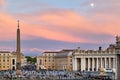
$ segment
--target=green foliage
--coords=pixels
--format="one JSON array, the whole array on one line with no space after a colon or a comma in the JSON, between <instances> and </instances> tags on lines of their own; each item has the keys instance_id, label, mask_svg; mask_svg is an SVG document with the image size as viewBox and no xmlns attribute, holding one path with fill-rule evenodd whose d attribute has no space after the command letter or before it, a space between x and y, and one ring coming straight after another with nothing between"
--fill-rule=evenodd
<instances>
[{"instance_id":1,"label":"green foliage","mask_svg":"<svg viewBox=\"0 0 120 80\"><path fill-rule=\"evenodd\" d=\"M26 56L27 60L27 62L34 63L36 63L36 57L33 58L29 56Z\"/></svg>"}]
</instances>

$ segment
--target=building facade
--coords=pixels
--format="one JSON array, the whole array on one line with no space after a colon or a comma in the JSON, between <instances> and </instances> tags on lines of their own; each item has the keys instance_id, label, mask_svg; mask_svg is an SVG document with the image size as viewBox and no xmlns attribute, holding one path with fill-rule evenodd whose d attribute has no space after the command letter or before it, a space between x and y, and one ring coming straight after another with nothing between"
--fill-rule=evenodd
<instances>
[{"instance_id":1,"label":"building facade","mask_svg":"<svg viewBox=\"0 0 120 80\"><path fill-rule=\"evenodd\" d=\"M0 51L0 70L13 70L20 69L21 66L25 65L25 58L23 54L21 53L20 40L20 33L19 22L18 20L18 24L17 35L17 39L16 44L17 42L16 47L16 52L4 51Z\"/></svg>"},{"instance_id":2,"label":"building facade","mask_svg":"<svg viewBox=\"0 0 120 80\"><path fill-rule=\"evenodd\" d=\"M70 70L71 72L72 68L72 54L73 50L62 50L60 51L54 51L56 52L52 51L48 51L43 53L39 56L37 56L37 65L36 63L37 67L37 70L41 69L56 70Z\"/></svg>"},{"instance_id":3,"label":"building facade","mask_svg":"<svg viewBox=\"0 0 120 80\"><path fill-rule=\"evenodd\" d=\"M102 47L99 47L98 50L84 50L80 49L80 47L76 48L78 49L70 50L63 50L56 52L44 52L41 56L37 56L37 69L38 71L41 66L45 68L44 69L60 70L81 71L85 71L100 72L100 71L102 68L104 72L107 72L107 70L113 74L114 74L114 78L118 80L120 79L120 38L118 35L116 38L116 43L114 44L110 44L108 48L103 50Z\"/></svg>"},{"instance_id":4,"label":"building facade","mask_svg":"<svg viewBox=\"0 0 120 80\"><path fill-rule=\"evenodd\" d=\"M114 75L115 79L119 80L120 78L120 72L117 71L120 71L119 67L120 69L120 37L117 36L116 39L116 44L110 44L108 48L104 50L103 50L100 46L98 50L82 50L79 48L75 50L74 49L73 56L73 71L100 71L100 69L104 69L104 73L106 70L111 70Z\"/></svg>"},{"instance_id":5,"label":"building facade","mask_svg":"<svg viewBox=\"0 0 120 80\"><path fill-rule=\"evenodd\" d=\"M16 70L16 55L15 54L8 51L0 51L0 70Z\"/></svg>"}]
</instances>

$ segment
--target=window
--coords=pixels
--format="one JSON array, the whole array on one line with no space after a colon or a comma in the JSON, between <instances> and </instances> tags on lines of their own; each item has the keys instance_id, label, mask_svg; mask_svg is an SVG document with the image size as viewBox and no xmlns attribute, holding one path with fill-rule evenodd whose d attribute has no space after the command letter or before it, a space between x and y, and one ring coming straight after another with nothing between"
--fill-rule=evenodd
<instances>
[{"instance_id":1,"label":"window","mask_svg":"<svg viewBox=\"0 0 120 80\"><path fill-rule=\"evenodd\" d=\"M54 66L51 67L54 68Z\"/></svg>"},{"instance_id":2,"label":"window","mask_svg":"<svg viewBox=\"0 0 120 80\"><path fill-rule=\"evenodd\" d=\"M12 59L12 64L15 65L15 59Z\"/></svg>"},{"instance_id":3,"label":"window","mask_svg":"<svg viewBox=\"0 0 120 80\"><path fill-rule=\"evenodd\" d=\"M5 60L2 61L5 62Z\"/></svg>"},{"instance_id":4,"label":"window","mask_svg":"<svg viewBox=\"0 0 120 80\"><path fill-rule=\"evenodd\" d=\"M54 54L53 55L54 57Z\"/></svg>"},{"instance_id":5,"label":"window","mask_svg":"<svg viewBox=\"0 0 120 80\"><path fill-rule=\"evenodd\" d=\"M72 62L72 59L70 59L70 62Z\"/></svg>"},{"instance_id":6,"label":"window","mask_svg":"<svg viewBox=\"0 0 120 80\"><path fill-rule=\"evenodd\" d=\"M9 62L9 60L6 61Z\"/></svg>"},{"instance_id":7,"label":"window","mask_svg":"<svg viewBox=\"0 0 120 80\"><path fill-rule=\"evenodd\" d=\"M5 66L2 67L5 68Z\"/></svg>"},{"instance_id":8,"label":"window","mask_svg":"<svg viewBox=\"0 0 120 80\"><path fill-rule=\"evenodd\" d=\"M40 58L39 65L41 65L41 60Z\"/></svg>"},{"instance_id":9,"label":"window","mask_svg":"<svg viewBox=\"0 0 120 80\"><path fill-rule=\"evenodd\" d=\"M54 58L52 61L54 62Z\"/></svg>"},{"instance_id":10,"label":"window","mask_svg":"<svg viewBox=\"0 0 120 80\"><path fill-rule=\"evenodd\" d=\"M49 55L50 57L50 54Z\"/></svg>"},{"instance_id":11,"label":"window","mask_svg":"<svg viewBox=\"0 0 120 80\"><path fill-rule=\"evenodd\" d=\"M46 57L46 54L45 55Z\"/></svg>"},{"instance_id":12,"label":"window","mask_svg":"<svg viewBox=\"0 0 120 80\"><path fill-rule=\"evenodd\" d=\"M46 63L46 58L45 61Z\"/></svg>"},{"instance_id":13,"label":"window","mask_svg":"<svg viewBox=\"0 0 120 80\"><path fill-rule=\"evenodd\" d=\"M50 56L49 58L49 63L50 61Z\"/></svg>"}]
</instances>

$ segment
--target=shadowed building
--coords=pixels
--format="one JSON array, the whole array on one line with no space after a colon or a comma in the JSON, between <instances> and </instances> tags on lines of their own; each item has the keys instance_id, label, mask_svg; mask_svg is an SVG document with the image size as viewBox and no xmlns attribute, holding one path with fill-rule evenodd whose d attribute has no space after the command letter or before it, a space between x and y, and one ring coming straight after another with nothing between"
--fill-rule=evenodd
<instances>
[{"instance_id":1,"label":"shadowed building","mask_svg":"<svg viewBox=\"0 0 120 80\"><path fill-rule=\"evenodd\" d=\"M37 70L42 69L46 69L50 70L48 69L53 70L67 70L71 71L72 69L72 54L73 50L63 49L65 50L57 51L47 51L42 54L39 56L37 56L37 65L36 63L37 67Z\"/></svg>"}]
</instances>

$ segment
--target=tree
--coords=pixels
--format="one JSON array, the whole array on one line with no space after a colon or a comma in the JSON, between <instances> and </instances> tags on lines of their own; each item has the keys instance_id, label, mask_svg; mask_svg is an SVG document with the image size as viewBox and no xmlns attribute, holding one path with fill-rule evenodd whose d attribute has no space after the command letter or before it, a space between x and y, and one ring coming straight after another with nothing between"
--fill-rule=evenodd
<instances>
[{"instance_id":1,"label":"tree","mask_svg":"<svg viewBox=\"0 0 120 80\"><path fill-rule=\"evenodd\" d=\"M27 60L27 62L34 63L36 63L36 57L32 58L31 56L26 56Z\"/></svg>"}]
</instances>

